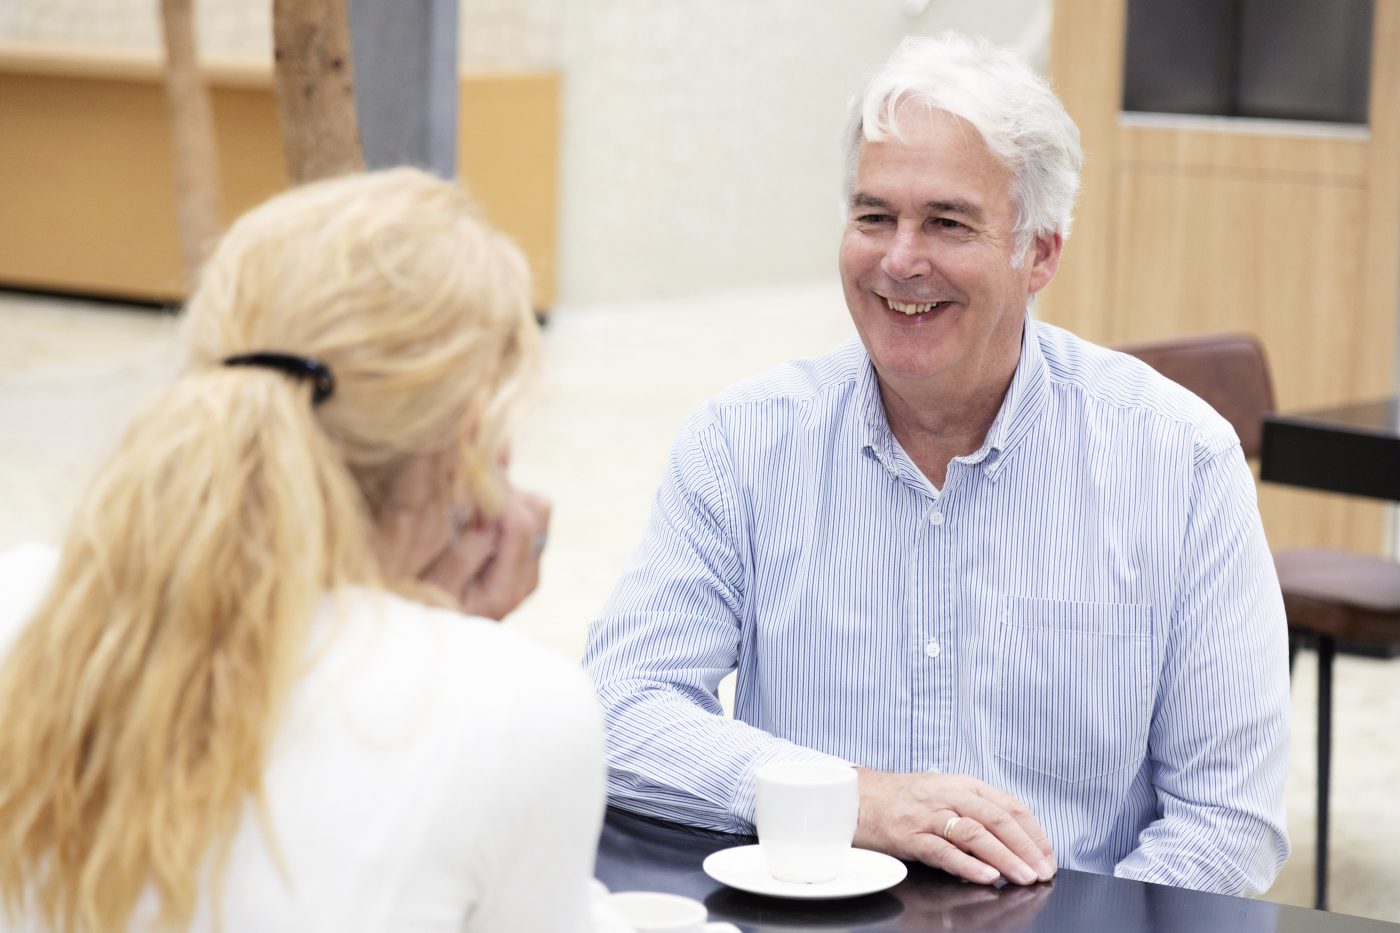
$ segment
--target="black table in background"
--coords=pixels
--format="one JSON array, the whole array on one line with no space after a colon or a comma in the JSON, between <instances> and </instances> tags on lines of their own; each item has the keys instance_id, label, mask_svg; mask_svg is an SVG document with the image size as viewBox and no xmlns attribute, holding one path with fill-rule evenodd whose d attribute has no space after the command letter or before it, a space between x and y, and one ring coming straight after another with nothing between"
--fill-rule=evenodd
<instances>
[{"instance_id":1,"label":"black table in background","mask_svg":"<svg viewBox=\"0 0 1400 933\"><path fill-rule=\"evenodd\" d=\"M600 842L596 876L613 891L644 890L682 894L705 902L712 920L730 920L747 933L796 933L800 931L861 931L865 933L921 933L925 931L1021 931L1029 933L1299 933L1400 933L1400 925L1228 896L1202 893L1062 869L1052 882L1029 887L988 888L960 882L937 870L911 864L908 879L888 891L845 900L799 901L762 897L730 889L704 875L701 866L706 855L727 847L753 843L753 838L705 832L609 809Z\"/></svg>"},{"instance_id":2,"label":"black table in background","mask_svg":"<svg viewBox=\"0 0 1400 933\"><path fill-rule=\"evenodd\" d=\"M1259 460L1260 478L1264 481L1330 492L1400 502L1400 398L1391 398L1289 414L1274 413L1264 416ZM1400 657L1400 646L1380 646L1338 641L1335 649L1340 653L1384 659Z\"/></svg>"},{"instance_id":3,"label":"black table in background","mask_svg":"<svg viewBox=\"0 0 1400 933\"><path fill-rule=\"evenodd\" d=\"M1260 461L1261 479L1265 481L1400 502L1400 399L1394 398L1299 413L1266 415L1263 422Z\"/></svg>"}]
</instances>

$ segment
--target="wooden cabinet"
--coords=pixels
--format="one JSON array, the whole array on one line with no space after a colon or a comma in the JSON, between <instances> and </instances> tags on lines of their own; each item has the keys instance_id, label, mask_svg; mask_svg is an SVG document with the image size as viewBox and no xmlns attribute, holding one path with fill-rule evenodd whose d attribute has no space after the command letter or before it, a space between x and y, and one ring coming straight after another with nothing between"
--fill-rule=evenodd
<instances>
[{"instance_id":1,"label":"wooden cabinet","mask_svg":"<svg viewBox=\"0 0 1400 933\"><path fill-rule=\"evenodd\" d=\"M1269 354L1279 408L1297 410L1390 395L1396 386L1397 286L1400 281L1400 0L1375 0L1368 126L1121 112L1125 0L1056 0L1051 77L1082 134L1087 166L1076 223L1056 278L1038 304L1038 314L1100 343L1114 344L1211 331L1243 330L1260 336ZM1385 547L1385 506L1267 485L1259 490L1266 528L1275 548L1310 545L1374 552Z\"/></svg>"},{"instance_id":2,"label":"wooden cabinet","mask_svg":"<svg viewBox=\"0 0 1400 933\"><path fill-rule=\"evenodd\" d=\"M176 302L183 298L176 214L172 147L161 66L158 54L0 43L0 285L157 302ZM482 202L489 219L519 242L534 270L536 308L548 309L555 296L559 76L552 72L462 74L459 101L458 175ZM269 65L242 61L212 60L206 64L215 118L226 221L286 187Z\"/></svg>"}]
</instances>

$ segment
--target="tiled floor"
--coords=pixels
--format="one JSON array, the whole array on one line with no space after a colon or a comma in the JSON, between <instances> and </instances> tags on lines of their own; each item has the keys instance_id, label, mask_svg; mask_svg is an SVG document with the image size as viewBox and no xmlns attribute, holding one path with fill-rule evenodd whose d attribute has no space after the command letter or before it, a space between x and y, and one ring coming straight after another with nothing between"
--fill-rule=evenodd
<instances>
[{"instance_id":1,"label":"tiled floor","mask_svg":"<svg viewBox=\"0 0 1400 933\"><path fill-rule=\"evenodd\" d=\"M542 587L515 616L513 625L573 656L580 654L586 626L640 535L670 442L687 413L715 390L790 356L825 352L852 333L835 282L825 285L644 306L560 310L547 328L540 391L518 435L514 461L518 482L546 491L556 504ZM130 412L170 378L176 367L176 319L153 311L0 293L0 546L58 536L78 491ZM1337 911L1400 921L1400 808L1393 799L1400 782L1400 698L1394 684L1400 664L1344 658L1338 663L1334 768L1332 904ZM1302 655L1294 684L1295 740L1288 812L1295 854L1267 898L1290 904L1311 903L1315 678L1311 655Z\"/></svg>"}]
</instances>

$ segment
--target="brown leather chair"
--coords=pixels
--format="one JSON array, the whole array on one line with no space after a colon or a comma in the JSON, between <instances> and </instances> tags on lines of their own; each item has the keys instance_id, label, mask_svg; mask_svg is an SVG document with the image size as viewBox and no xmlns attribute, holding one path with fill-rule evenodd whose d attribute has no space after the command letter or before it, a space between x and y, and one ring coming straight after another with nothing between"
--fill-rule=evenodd
<instances>
[{"instance_id":1,"label":"brown leather chair","mask_svg":"<svg viewBox=\"0 0 1400 933\"><path fill-rule=\"evenodd\" d=\"M1290 637L1290 668L1300 642L1316 646L1318 661L1317 834L1315 872L1315 907L1326 909L1332 682L1333 663L1339 642L1381 649L1400 647L1400 563L1336 550L1301 549L1278 552L1274 555L1281 586ZM1228 334L1197 336L1119 347L1203 398L1236 427L1246 458L1255 459L1259 456L1263 416L1274 409L1272 388L1263 348L1253 336Z\"/></svg>"}]
</instances>

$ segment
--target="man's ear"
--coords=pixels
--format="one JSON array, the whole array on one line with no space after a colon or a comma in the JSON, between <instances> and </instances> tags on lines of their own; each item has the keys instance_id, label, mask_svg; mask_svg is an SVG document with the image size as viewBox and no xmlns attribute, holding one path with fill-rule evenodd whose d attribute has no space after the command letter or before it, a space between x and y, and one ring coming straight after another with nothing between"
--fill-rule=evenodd
<instances>
[{"instance_id":1,"label":"man's ear","mask_svg":"<svg viewBox=\"0 0 1400 933\"><path fill-rule=\"evenodd\" d=\"M1057 270L1063 244L1063 238L1059 233L1037 235L1033 241L1030 252L1031 262L1029 280L1029 294L1035 294L1045 287L1053 278Z\"/></svg>"}]
</instances>

